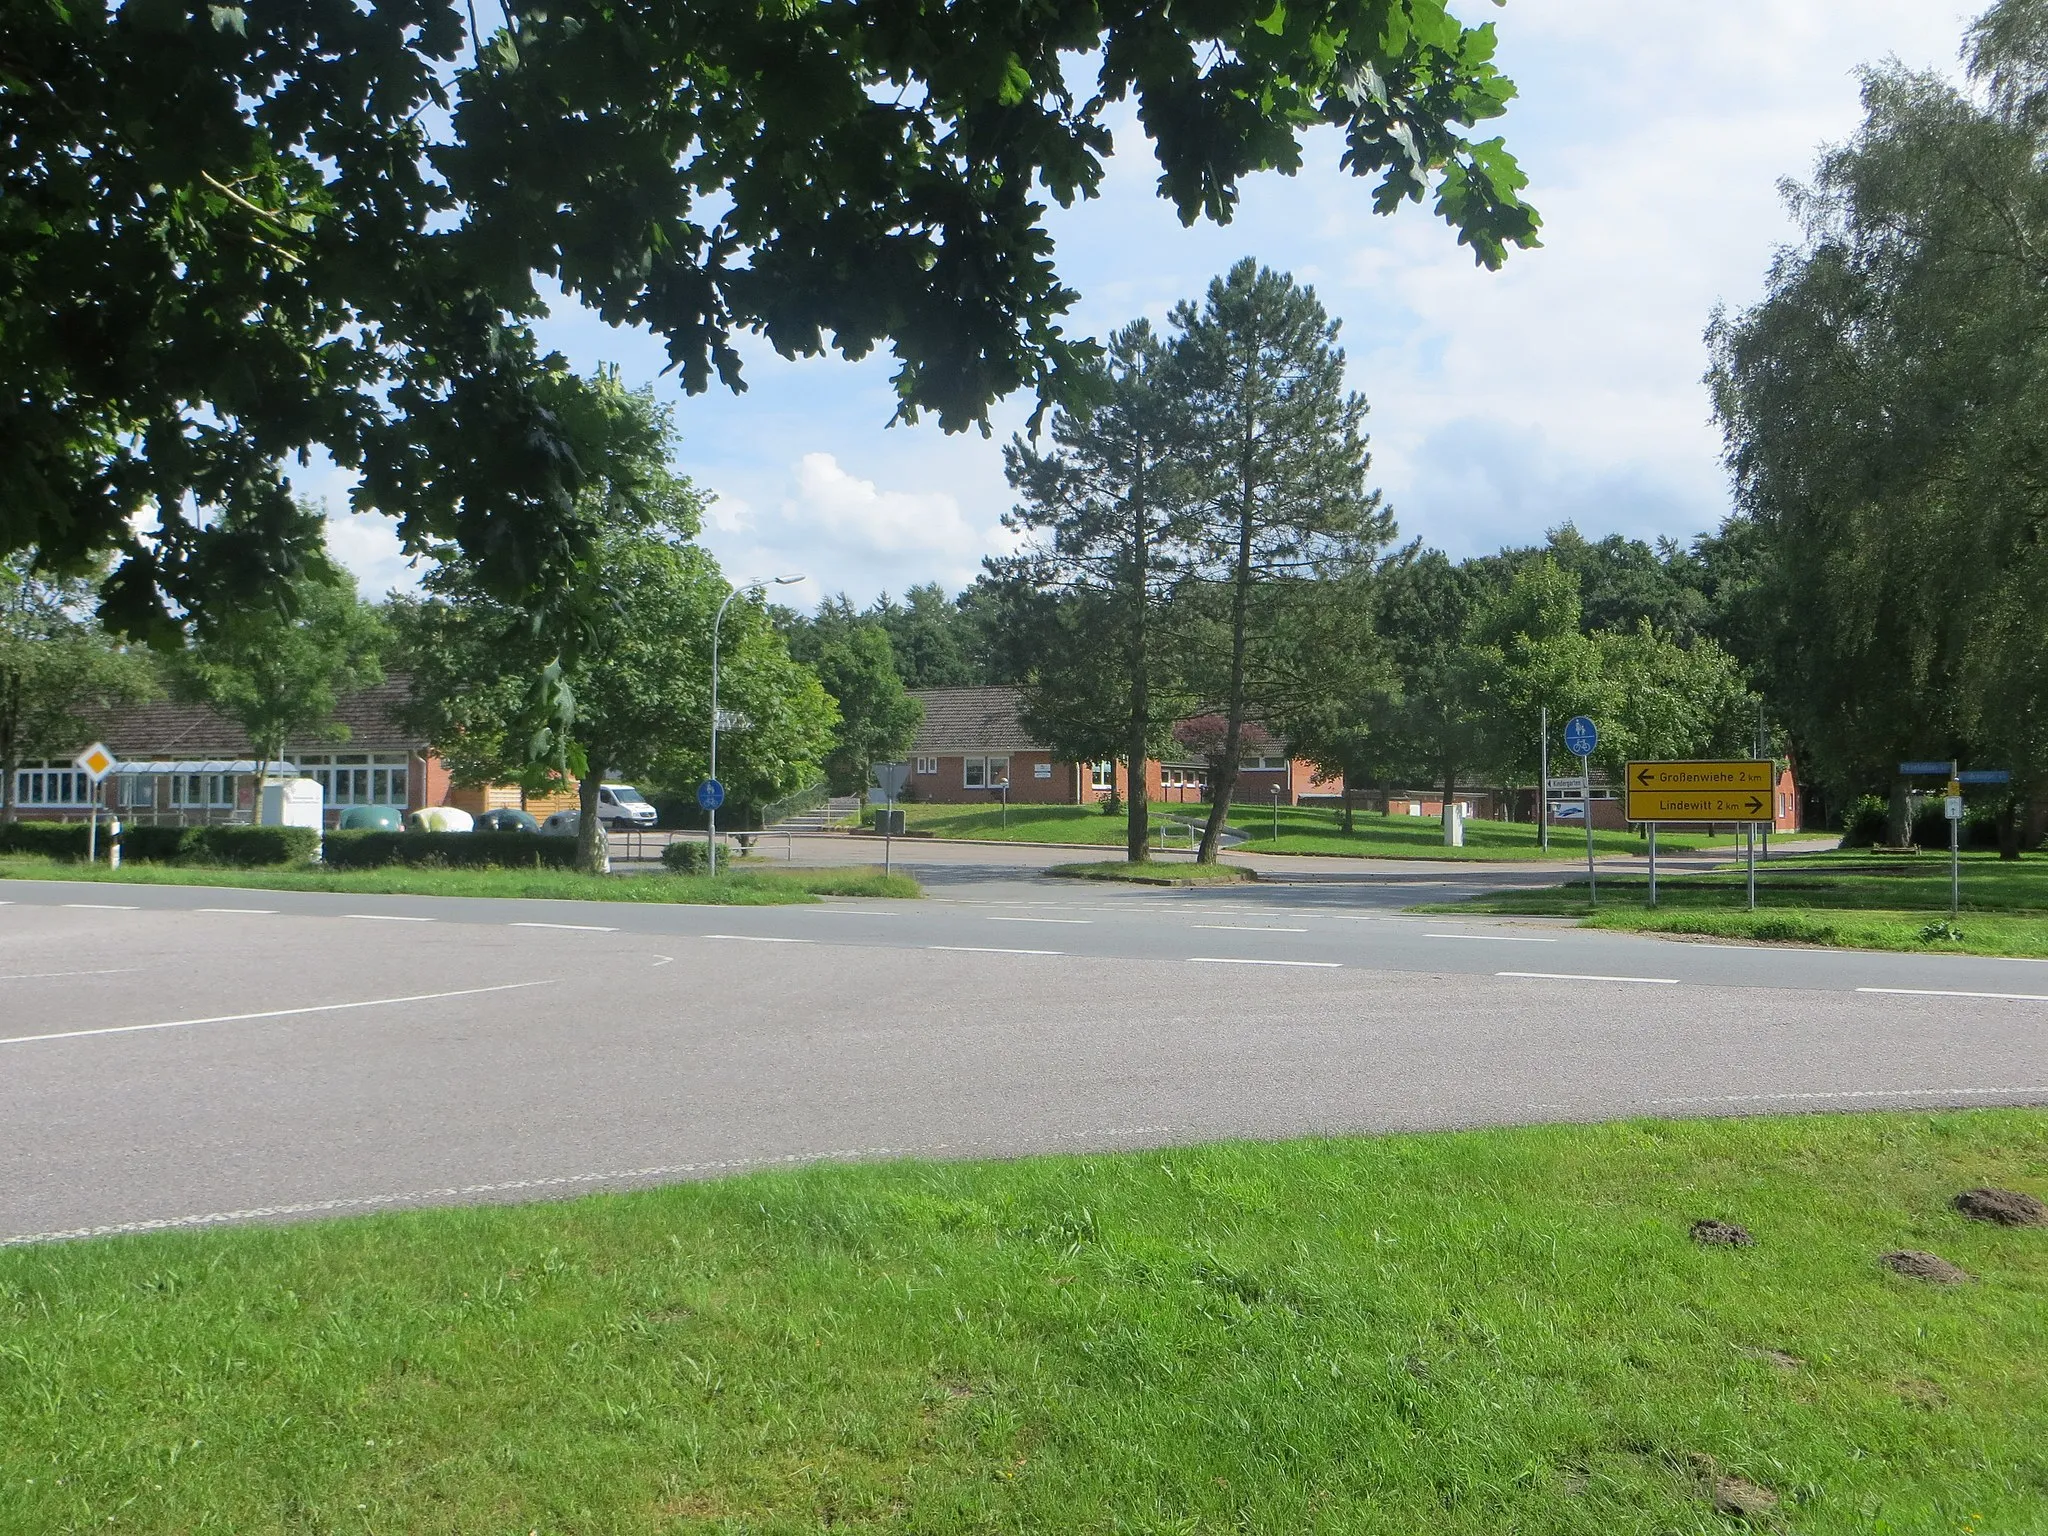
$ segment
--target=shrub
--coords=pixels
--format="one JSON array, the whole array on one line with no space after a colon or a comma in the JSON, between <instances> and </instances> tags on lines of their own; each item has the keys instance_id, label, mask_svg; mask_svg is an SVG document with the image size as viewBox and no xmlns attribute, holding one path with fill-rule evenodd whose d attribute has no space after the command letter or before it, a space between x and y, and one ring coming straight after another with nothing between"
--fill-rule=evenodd
<instances>
[{"instance_id":1,"label":"shrub","mask_svg":"<svg viewBox=\"0 0 2048 1536\"><path fill-rule=\"evenodd\" d=\"M166 863L174 862L184 852L187 835L196 829L174 826L124 824L122 835L123 861Z\"/></svg>"},{"instance_id":2,"label":"shrub","mask_svg":"<svg viewBox=\"0 0 2048 1536\"><path fill-rule=\"evenodd\" d=\"M574 869L576 840L517 831L454 833L339 831L326 834L325 862L333 868L371 868L394 864L410 866L536 868Z\"/></svg>"},{"instance_id":3,"label":"shrub","mask_svg":"<svg viewBox=\"0 0 2048 1536\"><path fill-rule=\"evenodd\" d=\"M56 859L83 860L87 850L88 826L83 822L15 822L0 825L0 852L30 854Z\"/></svg>"},{"instance_id":4,"label":"shrub","mask_svg":"<svg viewBox=\"0 0 2048 1536\"><path fill-rule=\"evenodd\" d=\"M1866 794L1853 801L1844 815L1844 831L1841 846L1845 848L1868 848L1884 843L1888 837L1888 810L1884 798Z\"/></svg>"},{"instance_id":5,"label":"shrub","mask_svg":"<svg viewBox=\"0 0 2048 1536\"><path fill-rule=\"evenodd\" d=\"M673 872L684 874L701 874L707 871L708 857L706 844L695 838L672 839L663 850L661 857L664 867Z\"/></svg>"},{"instance_id":6,"label":"shrub","mask_svg":"<svg viewBox=\"0 0 2048 1536\"><path fill-rule=\"evenodd\" d=\"M183 862L208 863L232 867L261 867L311 862L320 849L321 835L316 828L285 826L210 825L185 829L178 856Z\"/></svg>"}]
</instances>

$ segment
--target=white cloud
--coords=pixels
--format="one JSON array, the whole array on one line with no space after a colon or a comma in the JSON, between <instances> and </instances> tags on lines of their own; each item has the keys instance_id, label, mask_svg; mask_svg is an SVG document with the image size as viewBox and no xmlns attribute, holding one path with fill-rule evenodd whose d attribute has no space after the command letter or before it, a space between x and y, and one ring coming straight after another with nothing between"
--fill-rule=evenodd
<instances>
[{"instance_id":1,"label":"white cloud","mask_svg":"<svg viewBox=\"0 0 2048 1536\"><path fill-rule=\"evenodd\" d=\"M703 540L734 579L801 571L811 579L799 599L807 604L842 588L861 599L880 591L900 592L912 584L936 580L951 590L967 584L979 572L982 555L1011 545L996 513L969 514L957 496L946 490L887 488L846 468L835 453L815 449L786 464L774 493L760 504L748 497L721 492L707 515Z\"/></svg>"}]
</instances>

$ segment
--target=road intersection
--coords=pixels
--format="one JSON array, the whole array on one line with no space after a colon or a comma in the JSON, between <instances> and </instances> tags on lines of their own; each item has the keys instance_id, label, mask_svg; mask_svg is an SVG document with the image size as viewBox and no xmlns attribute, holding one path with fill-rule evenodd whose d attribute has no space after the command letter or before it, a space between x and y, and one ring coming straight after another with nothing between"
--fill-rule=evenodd
<instances>
[{"instance_id":1,"label":"road intersection","mask_svg":"<svg viewBox=\"0 0 2048 1536\"><path fill-rule=\"evenodd\" d=\"M1080 886L1009 868L931 878L928 900L765 908L463 900L185 887L8 882L0 912L0 1241L569 1192L824 1159L906 1153L1000 1155L1250 1137L1666 1114L2048 1102L2048 967L2025 961L1672 942L1530 920L1429 917L1398 910L1496 876L1442 866L1253 886L1172 890Z\"/></svg>"}]
</instances>

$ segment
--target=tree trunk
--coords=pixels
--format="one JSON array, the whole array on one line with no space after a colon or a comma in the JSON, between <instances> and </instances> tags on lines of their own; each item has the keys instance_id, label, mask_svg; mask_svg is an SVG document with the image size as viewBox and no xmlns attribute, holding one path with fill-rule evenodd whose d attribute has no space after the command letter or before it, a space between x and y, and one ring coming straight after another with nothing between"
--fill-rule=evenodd
<instances>
[{"instance_id":1,"label":"tree trunk","mask_svg":"<svg viewBox=\"0 0 2048 1536\"><path fill-rule=\"evenodd\" d=\"M1354 806L1351 790L1347 779L1341 803L1341 831L1346 835L1350 835L1355 831Z\"/></svg>"},{"instance_id":2,"label":"tree trunk","mask_svg":"<svg viewBox=\"0 0 2048 1536\"><path fill-rule=\"evenodd\" d=\"M1997 832L1999 856L2001 860L2017 860L2020 855L2021 832L2019 818L2019 801L2009 794L2001 802L1997 817Z\"/></svg>"},{"instance_id":3,"label":"tree trunk","mask_svg":"<svg viewBox=\"0 0 2048 1536\"><path fill-rule=\"evenodd\" d=\"M605 875L610 873L608 842L598 812L602 775L600 771L590 771L580 779L578 788L579 814L576 862L578 869L587 874Z\"/></svg>"},{"instance_id":4,"label":"tree trunk","mask_svg":"<svg viewBox=\"0 0 2048 1536\"><path fill-rule=\"evenodd\" d=\"M1443 765L1443 794L1440 819L1444 827L1448 828L1450 821L1455 782L1456 765L1448 762ZM1590 818L1590 800L1588 812Z\"/></svg>"},{"instance_id":5,"label":"tree trunk","mask_svg":"<svg viewBox=\"0 0 2048 1536\"><path fill-rule=\"evenodd\" d=\"M1226 716L1226 733L1221 762L1214 763L1215 775L1211 807L1198 854L1198 863L1213 864L1218 860L1222 831L1226 824L1238 774L1241 752L1241 734L1246 705L1246 662L1249 594L1251 583L1252 493L1248 458L1241 462L1238 543L1233 573L1231 659Z\"/></svg>"},{"instance_id":6,"label":"tree trunk","mask_svg":"<svg viewBox=\"0 0 2048 1536\"><path fill-rule=\"evenodd\" d=\"M1890 796L1888 812L1888 840L1891 847L1904 847L1912 841L1911 813L1904 780L1895 780Z\"/></svg>"},{"instance_id":7,"label":"tree trunk","mask_svg":"<svg viewBox=\"0 0 2048 1536\"><path fill-rule=\"evenodd\" d=\"M1132 490L1130 622L1127 659L1131 677L1130 711L1127 744L1128 809L1126 815L1126 858L1131 864L1149 861L1149 794L1146 776L1150 730L1149 668L1149 565L1151 548L1148 504L1145 492L1145 452L1141 440L1135 460Z\"/></svg>"}]
</instances>

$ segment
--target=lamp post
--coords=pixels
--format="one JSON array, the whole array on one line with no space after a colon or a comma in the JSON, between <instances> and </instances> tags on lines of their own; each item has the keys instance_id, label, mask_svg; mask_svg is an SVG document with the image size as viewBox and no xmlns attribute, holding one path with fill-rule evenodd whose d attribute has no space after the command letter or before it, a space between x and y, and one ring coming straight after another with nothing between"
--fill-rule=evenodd
<instances>
[{"instance_id":1,"label":"lamp post","mask_svg":"<svg viewBox=\"0 0 2048 1536\"><path fill-rule=\"evenodd\" d=\"M720 627L726 610L735 599L745 592L763 592L769 584L784 586L799 583L806 579L802 574L793 574L755 580L734 586L722 601L715 613L711 649L711 723L708 779L715 782L718 774L717 762L719 722L718 696ZM716 840L716 806L707 806L707 870L712 875L717 874Z\"/></svg>"}]
</instances>

